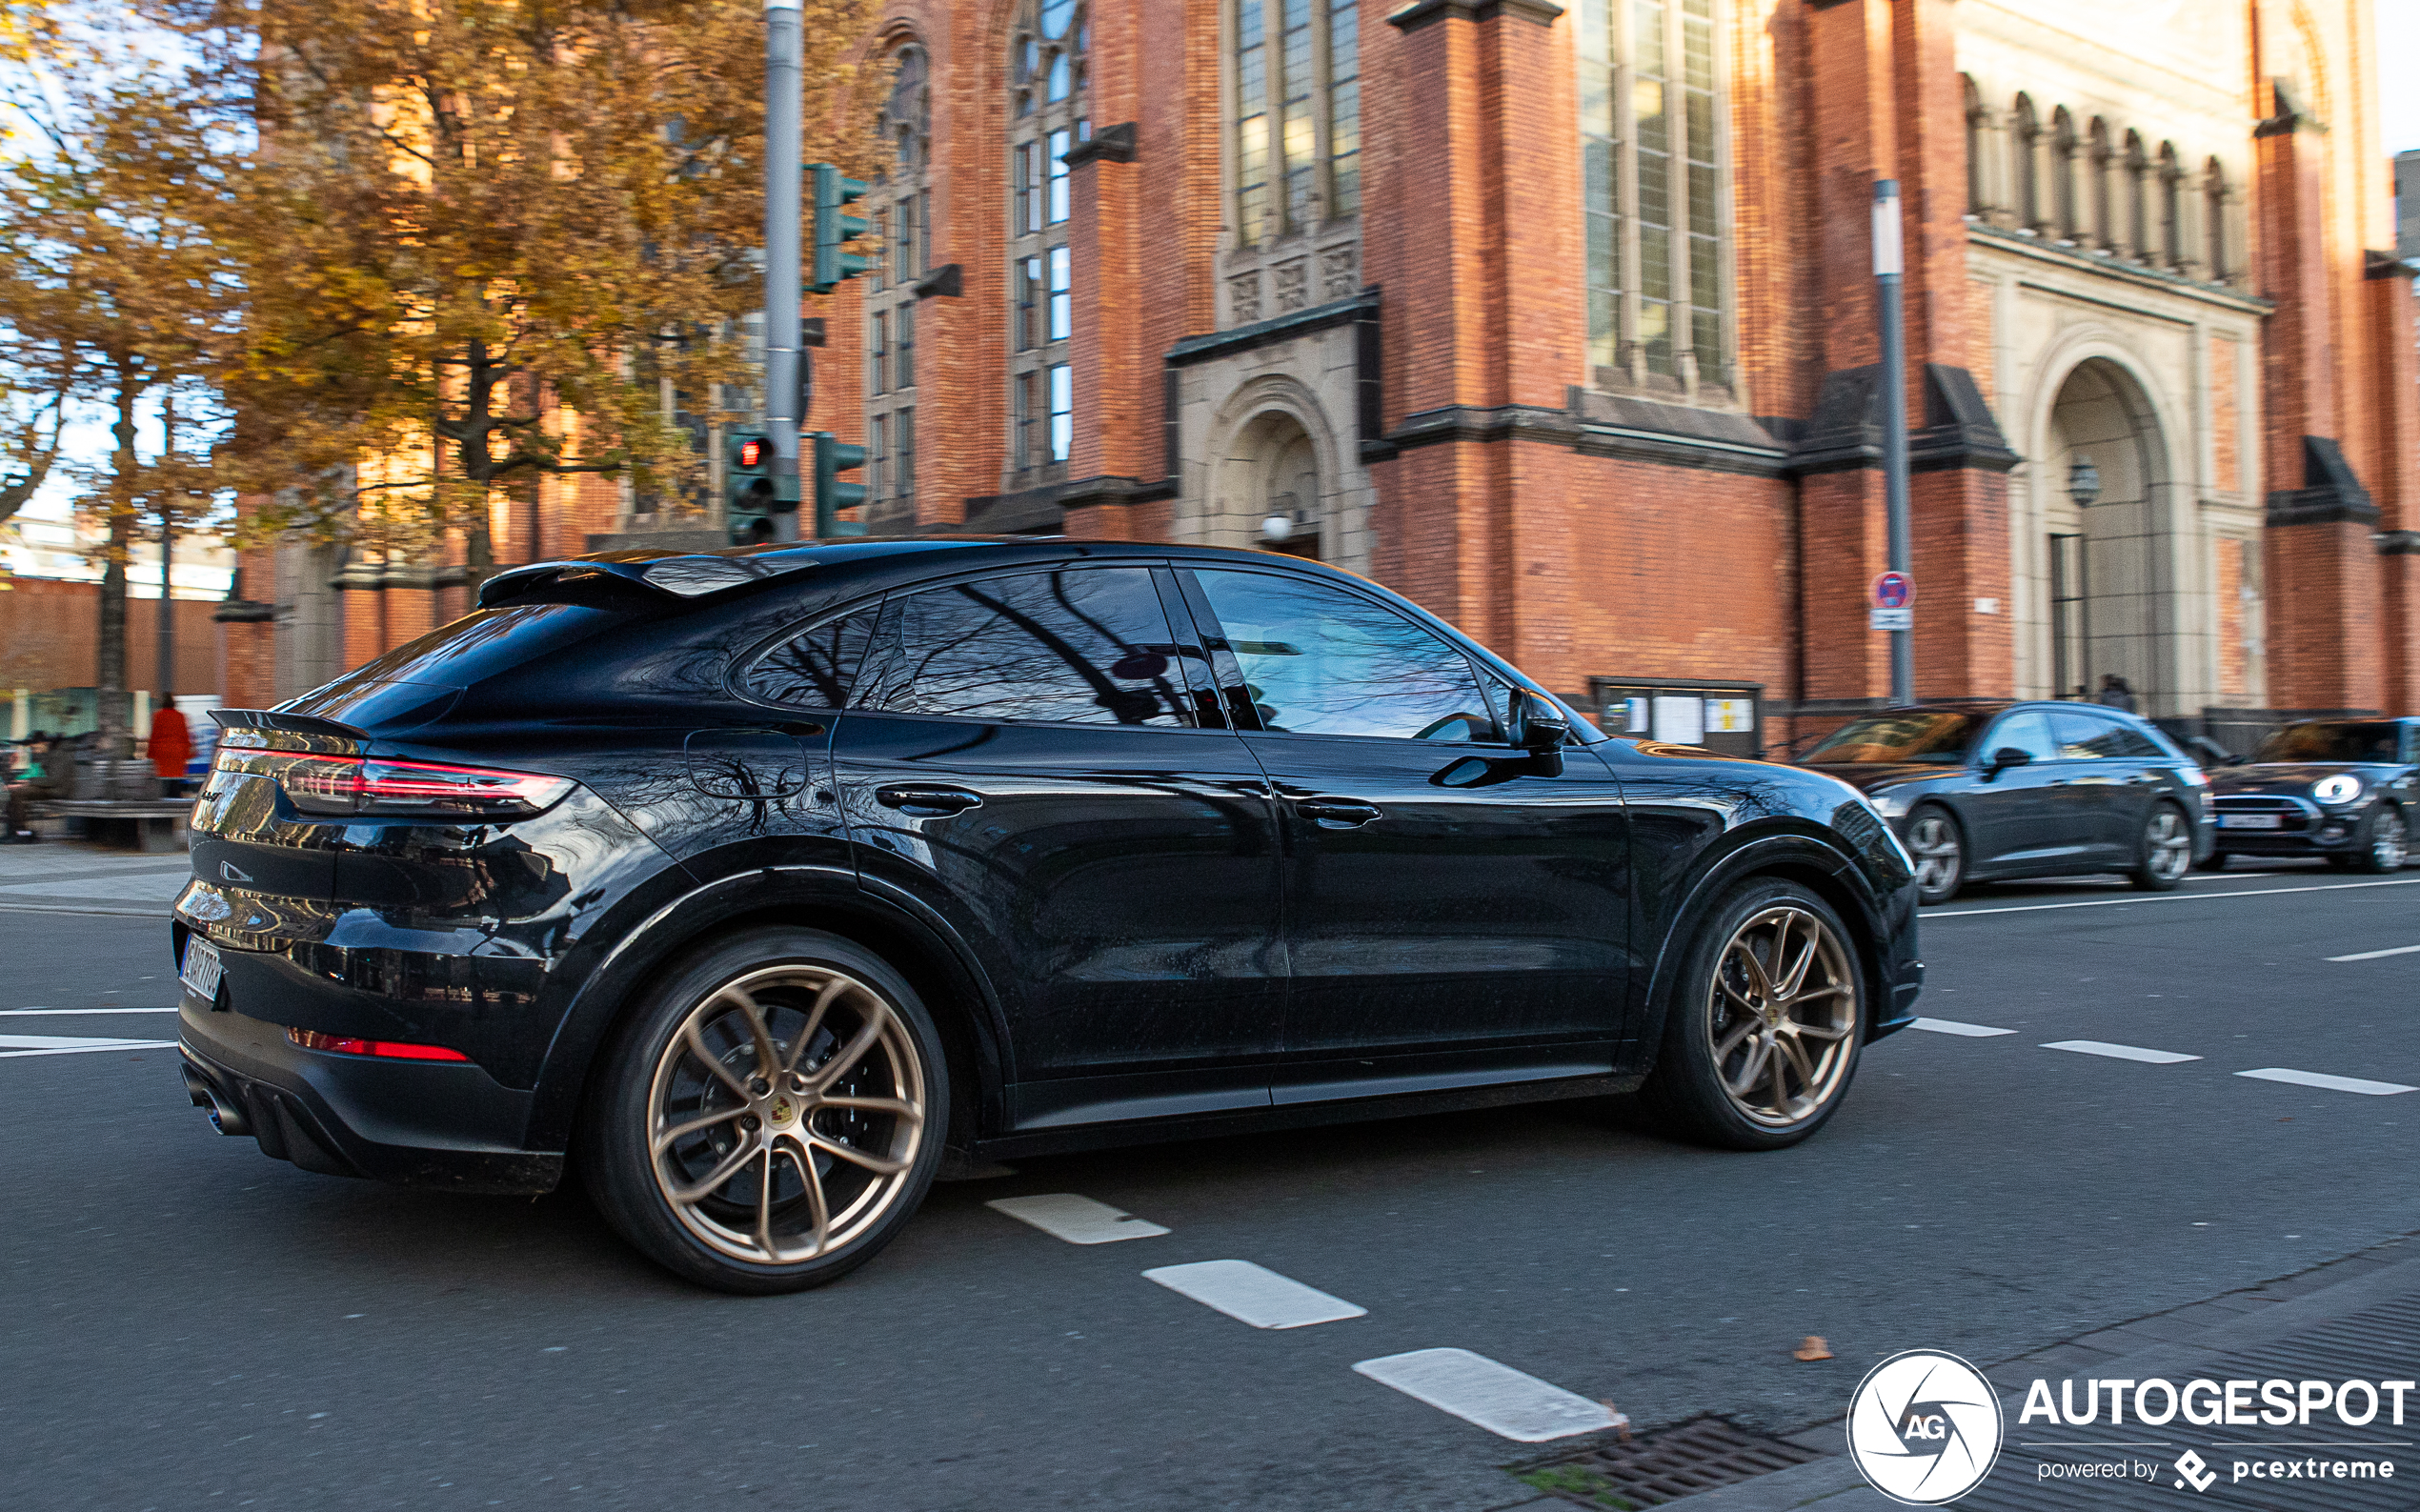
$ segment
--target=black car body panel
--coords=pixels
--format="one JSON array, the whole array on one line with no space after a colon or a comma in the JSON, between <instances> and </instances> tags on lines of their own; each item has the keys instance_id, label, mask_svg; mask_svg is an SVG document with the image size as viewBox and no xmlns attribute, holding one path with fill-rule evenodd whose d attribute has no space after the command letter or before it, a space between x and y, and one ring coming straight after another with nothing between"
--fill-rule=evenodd
<instances>
[{"instance_id":1,"label":"black car body panel","mask_svg":"<svg viewBox=\"0 0 2420 1512\"><path fill-rule=\"evenodd\" d=\"M232 754L196 799L192 881L177 900L173 948L206 937L225 965L215 998L185 998L185 1043L197 1092L298 1164L474 1190L543 1190L558 1179L587 1085L623 1011L672 960L715 933L770 920L843 934L892 959L934 1009L954 1064L952 1142L975 1158L1634 1087L1653 1061L1673 969L1697 914L1736 879L1778 872L1821 890L1859 937L1876 1038L1907 1022L1921 979L1907 857L1868 804L1828 775L1597 734L1582 720L1559 753L1507 741L1514 695L1548 696L1440 620L1345 574L1254 553L1058 540L942 538L680 555L640 553L518 570L490 581L479 611L272 713L229 712L263 761L303 756L540 775L571 784L543 813L489 820L315 816ZM1261 591L1315 593L1372 617L1471 690L1429 738L1289 732L1298 646L1226 627L1211 601ZM916 639L916 615L983 614L1053 645L1098 635L1080 659L1098 692L1056 716L1016 702L1030 679L979 665L964 683L998 705L935 715L897 689L954 686L947 655ZM398 1062L300 1047L285 1031L444 1048L467 1061Z\"/></svg>"},{"instance_id":2,"label":"black car body panel","mask_svg":"<svg viewBox=\"0 0 2420 1512\"><path fill-rule=\"evenodd\" d=\"M2275 731L2249 761L2213 768L2209 780L2218 816L2217 848L2225 854L2262 857L2346 857L2362 847L2364 820L2383 807L2401 813L2409 825L2420 817L2420 718L2307 721ZM2346 746L2346 754L2374 757L2361 760L2317 760L2295 754L2326 743ZM2359 787L2350 796L2329 801L2317 796L2323 781L2349 776Z\"/></svg>"}]
</instances>

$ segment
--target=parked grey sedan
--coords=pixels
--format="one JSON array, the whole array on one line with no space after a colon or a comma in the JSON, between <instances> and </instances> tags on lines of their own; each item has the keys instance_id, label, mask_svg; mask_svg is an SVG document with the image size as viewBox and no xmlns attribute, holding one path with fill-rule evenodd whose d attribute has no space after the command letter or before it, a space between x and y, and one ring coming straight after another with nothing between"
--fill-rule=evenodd
<instances>
[{"instance_id":1,"label":"parked grey sedan","mask_svg":"<svg viewBox=\"0 0 2420 1512\"><path fill-rule=\"evenodd\" d=\"M1922 901L1945 902L1971 881L2116 871L2148 891L2174 888L2212 847L2208 783L2200 767L2148 722L2110 708L2067 702L1921 704L1862 716L1829 736L1801 761L1859 787L1894 827L1913 858Z\"/></svg>"}]
</instances>

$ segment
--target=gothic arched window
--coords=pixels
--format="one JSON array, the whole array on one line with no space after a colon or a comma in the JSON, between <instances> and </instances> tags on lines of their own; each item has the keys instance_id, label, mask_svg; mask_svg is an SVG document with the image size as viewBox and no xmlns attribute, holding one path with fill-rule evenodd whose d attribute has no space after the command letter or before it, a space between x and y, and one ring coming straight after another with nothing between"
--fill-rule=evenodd
<instances>
[{"instance_id":1,"label":"gothic arched window","mask_svg":"<svg viewBox=\"0 0 2420 1512\"><path fill-rule=\"evenodd\" d=\"M913 521L915 507L917 284L931 266L930 80L926 51L912 42L897 49L892 91L881 114L880 131L894 151L883 175L867 197L880 253L872 276L865 279L865 393L869 519L883 522Z\"/></svg>"},{"instance_id":2,"label":"gothic arched window","mask_svg":"<svg viewBox=\"0 0 2420 1512\"><path fill-rule=\"evenodd\" d=\"M1694 395L1698 385L1728 386L1733 371L1724 316L1729 303L1729 192L1724 105L1721 95L1714 0L1633 0L1629 5L1582 7L1578 37L1590 367L1625 386Z\"/></svg>"},{"instance_id":3,"label":"gothic arched window","mask_svg":"<svg viewBox=\"0 0 2420 1512\"><path fill-rule=\"evenodd\" d=\"M1065 154L1091 135L1088 97L1089 14L1084 0L1023 0L1010 32L1009 413L1008 487L1026 487L1061 479L1072 446L1074 416L1070 342L1075 308L1069 230L1071 183Z\"/></svg>"},{"instance_id":4,"label":"gothic arched window","mask_svg":"<svg viewBox=\"0 0 2420 1512\"><path fill-rule=\"evenodd\" d=\"M1359 0L1233 0L1236 219L1238 242L1248 247L1283 232L1313 230L1323 222L1357 216L1360 209Z\"/></svg>"},{"instance_id":5,"label":"gothic arched window","mask_svg":"<svg viewBox=\"0 0 2420 1512\"><path fill-rule=\"evenodd\" d=\"M2014 130L2012 135L2016 210L2020 227L2040 231L2044 217L2039 173L2040 151L2040 123L2034 107L2028 95L2020 93L2014 103Z\"/></svg>"}]
</instances>

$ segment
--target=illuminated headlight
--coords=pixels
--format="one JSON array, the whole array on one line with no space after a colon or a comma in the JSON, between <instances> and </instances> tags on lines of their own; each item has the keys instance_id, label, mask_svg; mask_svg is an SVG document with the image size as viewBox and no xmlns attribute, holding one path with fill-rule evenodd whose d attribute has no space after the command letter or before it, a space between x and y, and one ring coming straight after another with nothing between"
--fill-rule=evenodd
<instances>
[{"instance_id":1,"label":"illuminated headlight","mask_svg":"<svg viewBox=\"0 0 2420 1512\"><path fill-rule=\"evenodd\" d=\"M2359 776L2347 773L2339 773L2320 779L2313 785L2312 794L2321 803L2337 804L2348 803L2360 796L2363 789Z\"/></svg>"},{"instance_id":2,"label":"illuminated headlight","mask_svg":"<svg viewBox=\"0 0 2420 1512\"><path fill-rule=\"evenodd\" d=\"M1906 816L1911 805L1911 798L1905 793L1887 791L1880 795L1870 796L1868 800L1877 813L1886 818L1894 819Z\"/></svg>"}]
</instances>

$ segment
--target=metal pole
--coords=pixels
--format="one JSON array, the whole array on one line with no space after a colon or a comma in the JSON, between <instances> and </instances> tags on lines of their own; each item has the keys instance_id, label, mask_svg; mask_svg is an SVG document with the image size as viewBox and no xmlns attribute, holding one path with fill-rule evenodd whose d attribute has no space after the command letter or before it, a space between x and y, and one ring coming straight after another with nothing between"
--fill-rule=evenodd
<instances>
[{"instance_id":1,"label":"metal pole","mask_svg":"<svg viewBox=\"0 0 2420 1512\"><path fill-rule=\"evenodd\" d=\"M771 474L776 498L793 501L789 512L773 515L775 540L795 541L799 538L800 469L799 464L801 329L800 325L801 148L802 103L800 0L767 0L764 270L765 344L764 400L767 431L773 451Z\"/></svg>"},{"instance_id":2,"label":"metal pole","mask_svg":"<svg viewBox=\"0 0 2420 1512\"><path fill-rule=\"evenodd\" d=\"M179 489L172 487L162 490L159 500L160 571L160 597L155 622L155 682L162 706L173 707L173 641L172 554L175 534L173 510ZM177 460L175 403L171 393L163 403L164 437L163 459L172 471ZM182 778L181 773L161 776Z\"/></svg>"},{"instance_id":3,"label":"metal pole","mask_svg":"<svg viewBox=\"0 0 2420 1512\"><path fill-rule=\"evenodd\" d=\"M1875 182L1872 240L1880 318L1881 371L1888 568L1903 575L1912 573L1912 544L1909 510L1909 467L1906 396L1906 364L1902 280L1903 267L1899 185L1894 178ZM1891 630L1890 635L1891 703L1900 707L1913 702L1912 630Z\"/></svg>"}]
</instances>

